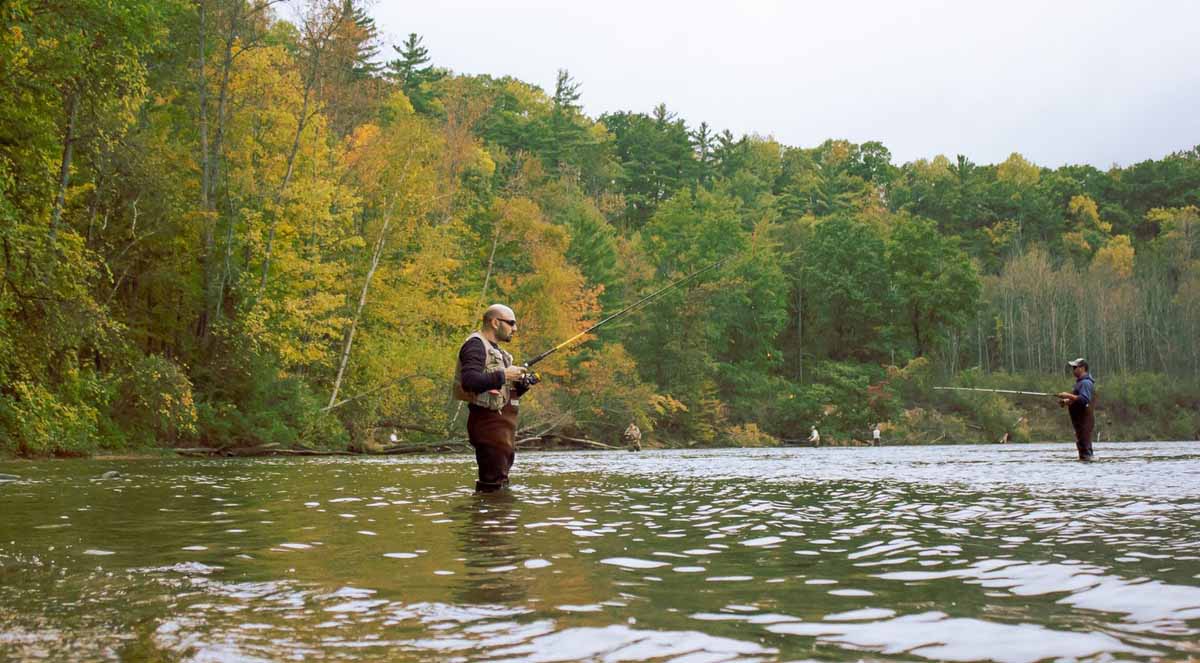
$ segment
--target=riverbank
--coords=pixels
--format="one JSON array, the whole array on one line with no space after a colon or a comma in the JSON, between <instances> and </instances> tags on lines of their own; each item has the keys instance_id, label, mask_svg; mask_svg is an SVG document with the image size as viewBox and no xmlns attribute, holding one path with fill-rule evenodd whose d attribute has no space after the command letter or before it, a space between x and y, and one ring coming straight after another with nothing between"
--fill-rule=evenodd
<instances>
[{"instance_id":1,"label":"riverbank","mask_svg":"<svg viewBox=\"0 0 1200 663\"><path fill-rule=\"evenodd\" d=\"M995 444L1006 435L1014 443L1071 441L1073 436L1068 417L1052 398L936 390L931 387L947 385L1037 391L1053 393L1070 388L1070 377L964 371L953 380L939 380L928 374L896 371L889 379L871 386L870 409L859 408L851 397L832 399L824 407L825 415L812 422L797 422L791 431L766 431L751 422L727 424L723 433L700 443L665 425L657 430L647 425L643 448L745 448L784 446L807 437L810 425L819 427L823 446L854 446L868 443L873 425L879 422L884 446L912 446L942 444ZM310 455L376 455L470 451L465 438L448 438L428 432L400 430L398 439L390 441L390 429L377 428L357 435L358 441L315 437L304 443L278 443L248 438L237 441L163 440L160 446L144 445L128 446L120 436L98 436L66 448L27 447L11 439L0 441L0 458L37 457L143 458L187 454L199 456ZM1110 377L1098 376L1096 434L1099 444L1125 440L1162 441L1200 439L1200 382L1179 380L1164 375L1144 373ZM563 426L538 423L522 428L519 449L624 449L617 439L604 439L602 427ZM544 420L534 408L528 415L531 422Z\"/></svg>"},{"instance_id":2,"label":"riverbank","mask_svg":"<svg viewBox=\"0 0 1200 663\"><path fill-rule=\"evenodd\" d=\"M214 459L284 457L337 457L362 458L417 455L463 455L472 452L468 445L438 445L414 444L397 446L386 450L362 451L341 451L298 449L244 450L199 449L153 449L140 452L112 454L81 454L40 456L0 455L0 461L22 464L31 464L49 461L84 461L107 462L143 461L179 458ZM868 440L848 439L823 440L819 447L808 443L784 443L746 447L701 447L683 444L665 444L655 441L644 442L642 451L745 449L749 450L773 447L810 449L833 448L868 448L875 447ZM629 454L626 448L603 444L583 445L545 443L519 446L518 452L566 452L603 450ZM881 448L939 446L996 446L997 442L973 441L959 442L942 439L917 442L885 439ZM1034 440L1013 439L1004 446L1024 446L1036 444L1073 444L1073 438ZM1097 440L1098 444L1124 445L1145 442L1191 442L1191 439L1169 440L1113 440L1102 438Z\"/></svg>"}]
</instances>

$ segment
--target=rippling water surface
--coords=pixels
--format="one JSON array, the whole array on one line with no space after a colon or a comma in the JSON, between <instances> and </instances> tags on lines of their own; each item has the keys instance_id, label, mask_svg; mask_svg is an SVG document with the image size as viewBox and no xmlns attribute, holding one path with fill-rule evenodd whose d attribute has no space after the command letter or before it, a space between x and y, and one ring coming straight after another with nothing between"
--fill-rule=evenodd
<instances>
[{"instance_id":1,"label":"rippling water surface","mask_svg":"<svg viewBox=\"0 0 1200 663\"><path fill-rule=\"evenodd\" d=\"M467 456L370 459L329 459L85 461L0 464L0 471L22 477L0 483L0 659L243 661L317 660L722 661L827 660L1176 660L1200 657L1200 447L1195 443L1129 443L1098 448L1103 462L1079 464L1070 445L1033 445L521 454L507 495L473 496L473 459Z\"/></svg>"}]
</instances>

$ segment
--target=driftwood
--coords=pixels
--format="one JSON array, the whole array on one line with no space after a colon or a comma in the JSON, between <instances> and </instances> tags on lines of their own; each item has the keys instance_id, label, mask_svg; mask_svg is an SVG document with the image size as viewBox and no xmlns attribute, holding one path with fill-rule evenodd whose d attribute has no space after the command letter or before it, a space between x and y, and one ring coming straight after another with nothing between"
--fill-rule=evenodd
<instances>
[{"instance_id":1,"label":"driftwood","mask_svg":"<svg viewBox=\"0 0 1200 663\"><path fill-rule=\"evenodd\" d=\"M313 456L347 456L360 455L350 451L340 450L332 450L296 449L279 449L267 455Z\"/></svg>"},{"instance_id":2,"label":"driftwood","mask_svg":"<svg viewBox=\"0 0 1200 663\"><path fill-rule=\"evenodd\" d=\"M192 457L255 457L278 456L349 456L358 455L353 452L341 450L292 449L278 448L278 444L270 444L244 448L226 447L212 448L208 447L176 448L175 452L180 455Z\"/></svg>"},{"instance_id":3,"label":"driftwood","mask_svg":"<svg viewBox=\"0 0 1200 663\"><path fill-rule=\"evenodd\" d=\"M551 443L558 440L574 445L579 445L591 448L622 451L624 448L606 444L584 438L579 438L556 434L545 434L521 438L516 441L516 445L527 445L534 442ZM555 446L563 446L561 443Z\"/></svg>"},{"instance_id":4,"label":"driftwood","mask_svg":"<svg viewBox=\"0 0 1200 663\"><path fill-rule=\"evenodd\" d=\"M445 440L431 443L395 445L376 451L367 453L381 455L389 455L415 453L427 451L459 449L468 444L466 438L461 439Z\"/></svg>"}]
</instances>

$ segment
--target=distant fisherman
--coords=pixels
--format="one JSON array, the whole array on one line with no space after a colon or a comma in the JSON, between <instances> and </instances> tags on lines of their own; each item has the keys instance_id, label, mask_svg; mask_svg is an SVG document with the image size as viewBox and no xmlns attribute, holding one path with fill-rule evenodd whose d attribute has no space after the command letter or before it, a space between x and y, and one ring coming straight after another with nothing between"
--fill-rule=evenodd
<instances>
[{"instance_id":1,"label":"distant fisherman","mask_svg":"<svg viewBox=\"0 0 1200 663\"><path fill-rule=\"evenodd\" d=\"M1092 435L1095 423L1094 414L1094 404L1095 382L1090 374L1087 361L1081 357L1067 363L1076 379L1075 387L1072 392L1062 392L1056 395L1059 400L1060 406L1067 407L1076 437L1076 444L1080 460L1087 461L1093 460Z\"/></svg>"},{"instance_id":2,"label":"distant fisherman","mask_svg":"<svg viewBox=\"0 0 1200 663\"><path fill-rule=\"evenodd\" d=\"M629 451L641 451L641 445L642 433L633 421L632 421L622 434L622 440Z\"/></svg>"},{"instance_id":3,"label":"distant fisherman","mask_svg":"<svg viewBox=\"0 0 1200 663\"><path fill-rule=\"evenodd\" d=\"M470 443L474 449L478 468L477 492L495 492L509 484L509 471L515 459L515 436L517 429L519 399L529 387L523 380L527 369L513 364L513 357L500 347L500 343L511 341L517 326L516 316L510 307L495 303L484 312L480 330L470 335L460 348L454 379L454 397L469 403L467 429Z\"/></svg>"}]
</instances>

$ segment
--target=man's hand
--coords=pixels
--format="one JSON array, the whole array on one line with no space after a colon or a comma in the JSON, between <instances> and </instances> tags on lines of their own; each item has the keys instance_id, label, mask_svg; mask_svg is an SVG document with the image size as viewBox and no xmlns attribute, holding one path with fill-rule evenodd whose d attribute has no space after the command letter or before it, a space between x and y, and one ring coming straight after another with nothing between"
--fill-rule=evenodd
<instances>
[{"instance_id":1,"label":"man's hand","mask_svg":"<svg viewBox=\"0 0 1200 663\"><path fill-rule=\"evenodd\" d=\"M505 378L507 382L516 382L526 373L526 369L522 366L515 365L505 368Z\"/></svg>"}]
</instances>

